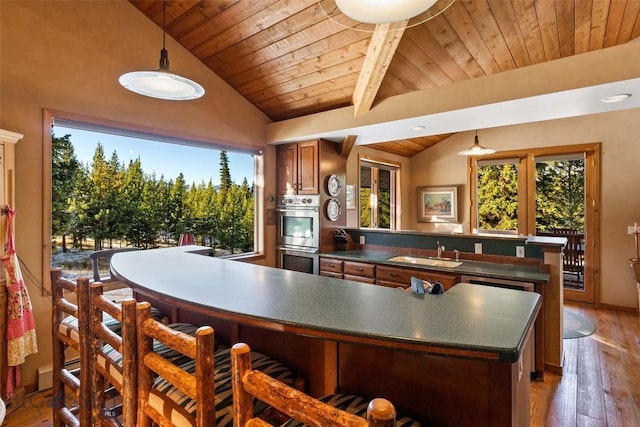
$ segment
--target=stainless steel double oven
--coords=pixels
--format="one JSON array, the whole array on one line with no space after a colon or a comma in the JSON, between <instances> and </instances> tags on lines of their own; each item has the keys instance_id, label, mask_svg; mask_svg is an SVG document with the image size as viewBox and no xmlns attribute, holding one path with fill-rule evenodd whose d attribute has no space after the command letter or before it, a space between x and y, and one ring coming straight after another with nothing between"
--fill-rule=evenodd
<instances>
[{"instance_id":1,"label":"stainless steel double oven","mask_svg":"<svg viewBox=\"0 0 640 427\"><path fill-rule=\"evenodd\" d=\"M277 198L278 205L276 210L278 231L278 267L285 269L299 271L318 275L319 270L320 222L319 207L319 195L284 195Z\"/></svg>"}]
</instances>

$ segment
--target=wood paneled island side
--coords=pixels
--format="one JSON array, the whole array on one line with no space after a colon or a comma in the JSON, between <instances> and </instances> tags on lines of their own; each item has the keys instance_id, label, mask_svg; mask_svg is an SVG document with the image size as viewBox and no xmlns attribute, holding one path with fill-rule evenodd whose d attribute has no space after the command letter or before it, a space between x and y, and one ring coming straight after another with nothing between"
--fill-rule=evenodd
<instances>
[{"instance_id":1,"label":"wood paneled island side","mask_svg":"<svg viewBox=\"0 0 640 427\"><path fill-rule=\"evenodd\" d=\"M117 253L111 260L112 274L130 285L138 295L171 312L173 320L201 320L214 326L217 337L233 342L242 341L291 365L307 379L309 394L318 395L337 391L390 399L401 412L431 425L478 425L495 426L528 425L530 391L528 347L534 323L541 304L539 295L505 289L459 284L442 295L418 295L398 290L227 260L201 255L206 248L194 246Z\"/></svg>"}]
</instances>

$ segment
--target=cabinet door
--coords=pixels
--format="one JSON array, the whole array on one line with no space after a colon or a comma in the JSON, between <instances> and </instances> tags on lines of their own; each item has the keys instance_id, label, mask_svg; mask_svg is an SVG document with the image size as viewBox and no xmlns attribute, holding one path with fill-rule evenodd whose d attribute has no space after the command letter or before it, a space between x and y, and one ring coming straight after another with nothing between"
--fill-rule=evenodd
<instances>
[{"instance_id":1,"label":"cabinet door","mask_svg":"<svg viewBox=\"0 0 640 427\"><path fill-rule=\"evenodd\" d=\"M319 171L318 140L298 143L298 179L297 194L319 194Z\"/></svg>"},{"instance_id":2,"label":"cabinet door","mask_svg":"<svg viewBox=\"0 0 640 427\"><path fill-rule=\"evenodd\" d=\"M365 263L349 261L345 261L343 271L345 275L358 276L362 277L367 278L375 279L375 265Z\"/></svg>"},{"instance_id":3,"label":"cabinet door","mask_svg":"<svg viewBox=\"0 0 640 427\"><path fill-rule=\"evenodd\" d=\"M320 272L326 272L343 273L343 261L331 258L327 258L321 257L320 260Z\"/></svg>"},{"instance_id":4,"label":"cabinet door","mask_svg":"<svg viewBox=\"0 0 640 427\"><path fill-rule=\"evenodd\" d=\"M277 195L291 194L295 194L297 189L297 181L298 169L297 156L297 144L286 144L277 147Z\"/></svg>"}]
</instances>

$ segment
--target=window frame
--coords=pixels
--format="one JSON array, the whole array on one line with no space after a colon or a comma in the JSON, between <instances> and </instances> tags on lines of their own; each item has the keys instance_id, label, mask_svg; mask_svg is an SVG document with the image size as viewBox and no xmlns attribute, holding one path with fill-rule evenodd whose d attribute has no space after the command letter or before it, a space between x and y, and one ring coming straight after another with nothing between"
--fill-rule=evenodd
<instances>
[{"instance_id":1,"label":"window frame","mask_svg":"<svg viewBox=\"0 0 640 427\"><path fill-rule=\"evenodd\" d=\"M51 187L52 161L52 128L56 124L73 127L69 124L74 124L79 128L92 131L110 133L132 137L150 139L158 142L189 145L206 149L225 150L229 152L252 154L254 159L254 251L226 256L227 259L239 259L245 261L259 260L266 257L265 251L266 227L265 218L264 159L265 155L261 148L250 146L240 147L223 145L211 140L197 140L182 134L167 130L146 127L129 123L108 120L44 108L43 112L42 131L43 169L42 183L43 187L42 196L42 209L43 213L42 232L42 271L47 272L51 267L52 248L51 235L52 210L51 205L52 191ZM43 274L43 292L51 292L50 278L48 274Z\"/></svg>"},{"instance_id":2,"label":"window frame","mask_svg":"<svg viewBox=\"0 0 640 427\"><path fill-rule=\"evenodd\" d=\"M564 289L564 298L572 300L599 304L600 274L600 254L595 248L600 248L600 239L601 169L601 143L593 143L504 151L485 156L470 156L467 161L470 194L469 213L471 234L478 234L477 205L477 163L485 160L518 159L518 236L536 235L535 166L536 158L568 155L578 153L583 153L585 157L585 220L584 224L585 238L585 265L584 290Z\"/></svg>"},{"instance_id":3,"label":"window frame","mask_svg":"<svg viewBox=\"0 0 640 427\"><path fill-rule=\"evenodd\" d=\"M390 227L388 230L398 230L401 226L401 185L400 181L401 173L401 164L397 162L387 160L361 154L358 158L358 213L357 218L358 224L358 228L373 230L387 230L377 227L361 227L360 222L360 216L362 204L360 197L362 185L361 176L361 169L363 165L379 165L383 168L377 167L376 171L380 169L390 170L392 172L390 180L390 188L393 190L390 199ZM377 218L377 204L375 209L371 207L372 217L376 217L376 224L378 223Z\"/></svg>"}]
</instances>

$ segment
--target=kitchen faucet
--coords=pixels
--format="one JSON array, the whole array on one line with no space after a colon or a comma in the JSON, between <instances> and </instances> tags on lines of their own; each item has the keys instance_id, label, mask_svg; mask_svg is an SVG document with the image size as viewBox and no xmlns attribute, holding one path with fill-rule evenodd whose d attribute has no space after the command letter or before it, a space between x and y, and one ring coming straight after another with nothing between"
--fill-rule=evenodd
<instances>
[{"instance_id":1,"label":"kitchen faucet","mask_svg":"<svg viewBox=\"0 0 640 427\"><path fill-rule=\"evenodd\" d=\"M441 242L437 241L437 258L441 258L445 250L445 247L440 245L440 243Z\"/></svg>"}]
</instances>

